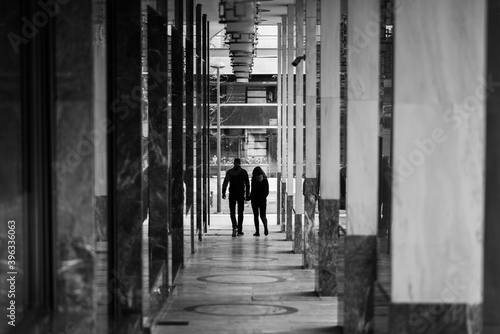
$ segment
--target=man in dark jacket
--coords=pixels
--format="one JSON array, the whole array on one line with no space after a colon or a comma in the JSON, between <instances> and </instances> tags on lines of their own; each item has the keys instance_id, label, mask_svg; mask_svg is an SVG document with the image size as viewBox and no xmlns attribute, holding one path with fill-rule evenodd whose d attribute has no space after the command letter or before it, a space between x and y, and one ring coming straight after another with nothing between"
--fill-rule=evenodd
<instances>
[{"instance_id":1,"label":"man in dark jacket","mask_svg":"<svg viewBox=\"0 0 500 334\"><path fill-rule=\"evenodd\" d=\"M234 161L234 167L227 171L222 187L222 198L226 199L225 193L229 182L229 206L233 232L232 236L243 235L242 227L243 219L244 204L245 198L249 198L250 188L249 179L247 171L241 168L241 162L239 158L235 158ZM238 203L238 221L236 221L235 213L236 203Z\"/></svg>"}]
</instances>

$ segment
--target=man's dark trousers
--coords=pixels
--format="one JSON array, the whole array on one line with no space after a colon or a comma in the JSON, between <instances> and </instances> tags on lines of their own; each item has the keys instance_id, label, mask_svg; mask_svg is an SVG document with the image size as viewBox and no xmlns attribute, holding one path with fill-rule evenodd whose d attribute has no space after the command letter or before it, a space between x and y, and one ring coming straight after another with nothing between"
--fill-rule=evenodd
<instances>
[{"instance_id":1,"label":"man's dark trousers","mask_svg":"<svg viewBox=\"0 0 500 334\"><path fill-rule=\"evenodd\" d=\"M236 229L238 230L238 233L242 233L243 214L244 210L244 196L242 196L232 195L230 192L229 197L229 202L230 216L233 230ZM238 219L236 222L236 217L235 213L236 207L236 202L238 205Z\"/></svg>"}]
</instances>

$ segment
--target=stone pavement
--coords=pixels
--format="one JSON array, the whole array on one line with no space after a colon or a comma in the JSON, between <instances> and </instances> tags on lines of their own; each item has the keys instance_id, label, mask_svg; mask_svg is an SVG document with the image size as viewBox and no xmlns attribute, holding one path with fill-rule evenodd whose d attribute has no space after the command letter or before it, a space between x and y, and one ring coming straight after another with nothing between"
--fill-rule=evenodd
<instances>
[{"instance_id":1,"label":"stone pavement","mask_svg":"<svg viewBox=\"0 0 500 334\"><path fill-rule=\"evenodd\" d=\"M319 297L314 293L315 271L302 269L302 254L294 254L291 250L291 242L285 240L285 234L280 232L280 228L276 223L276 215L268 215L270 232L267 236L254 237L253 216L246 213L244 223L244 236L232 237L229 216L211 214L211 227L200 244L197 251L188 261L176 280L171 300L163 308L152 331L156 334L171 333L300 333L341 333L339 326L342 322L343 305L337 297Z\"/></svg>"}]
</instances>

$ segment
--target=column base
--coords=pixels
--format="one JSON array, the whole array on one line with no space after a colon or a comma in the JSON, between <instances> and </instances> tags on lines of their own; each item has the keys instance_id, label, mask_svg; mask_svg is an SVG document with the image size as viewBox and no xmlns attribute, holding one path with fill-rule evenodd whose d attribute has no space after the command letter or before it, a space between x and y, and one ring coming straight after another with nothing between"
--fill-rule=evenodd
<instances>
[{"instance_id":1,"label":"column base","mask_svg":"<svg viewBox=\"0 0 500 334\"><path fill-rule=\"evenodd\" d=\"M288 241L292 241L293 237L293 195L287 195L287 207L286 234L286 240Z\"/></svg>"},{"instance_id":2,"label":"column base","mask_svg":"<svg viewBox=\"0 0 500 334\"><path fill-rule=\"evenodd\" d=\"M318 203L319 211L319 225L318 248L318 261L316 290L320 296L338 296L338 279L337 275L338 261L338 235L339 213L339 200L327 199L320 199Z\"/></svg>"},{"instance_id":3,"label":"column base","mask_svg":"<svg viewBox=\"0 0 500 334\"><path fill-rule=\"evenodd\" d=\"M277 225L280 225L281 221L281 180L281 173L277 173Z\"/></svg>"},{"instance_id":4,"label":"column base","mask_svg":"<svg viewBox=\"0 0 500 334\"><path fill-rule=\"evenodd\" d=\"M304 250L303 265L305 269L313 269L317 258L316 238L315 235L316 234L315 225L316 200L317 190L317 182L316 178L306 178L304 184L305 201L304 205L305 209L304 214L305 218L304 225Z\"/></svg>"},{"instance_id":5,"label":"column base","mask_svg":"<svg viewBox=\"0 0 500 334\"><path fill-rule=\"evenodd\" d=\"M393 303L390 308L390 329L389 333L394 334L398 334L402 333L409 334L433 333L448 334L473 334L488 333L487 331L481 331L482 323L482 305L461 304L417 303L408 304L404 303ZM499 333L498 330L490 333Z\"/></svg>"},{"instance_id":6,"label":"column base","mask_svg":"<svg viewBox=\"0 0 500 334\"><path fill-rule=\"evenodd\" d=\"M344 328L346 333L373 333L374 284L376 277L376 255L377 237L373 235L366 236L352 235L345 236L345 282L344 305ZM397 332L402 334L405 332Z\"/></svg>"},{"instance_id":7,"label":"column base","mask_svg":"<svg viewBox=\"0 0 500 334\"><path fill-rule=\"evenodd\" d=\"M286 230L286 220L287 212L286 210L287 206L286 199L287 201L286 190L286 183L284 182L282 182L281 193L281 208L282 212L281 219L281 231L283 234Z\"/></svg>"},{"instance_id":8,"label":"column base","mask_svg":"<svg viewBox=\"0 0 500 334\"><path fill-rule=\"evenodd\" d=\"M296 214L295 216L294 233L293 252L297 254L302 253L303 251L303 228L302 224L303 216L302 214Z\"/></svg>"}]
</instances>

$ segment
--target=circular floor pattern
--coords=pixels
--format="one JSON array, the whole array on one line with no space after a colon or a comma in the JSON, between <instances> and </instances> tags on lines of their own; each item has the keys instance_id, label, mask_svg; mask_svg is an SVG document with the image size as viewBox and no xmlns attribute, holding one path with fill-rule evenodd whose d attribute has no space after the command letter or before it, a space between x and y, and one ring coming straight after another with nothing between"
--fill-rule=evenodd
<instances>
[{"instance_id":1,"label":"circular floor pattern","mask_svg":"<svg viewBox=\"0 0 500 334\"><path fill-rule=\"evenodd\" d=\"M229 284L260 284L277 283L286 281L286 279L281 277L274 276L260 275L211 275L207 276L204 276L196 278L201 281L212 283Z\"/></svg>"},{"instance_id":2,"label":"circular floor pattern","mask_svg":"<svg viewBox=\"0 0 500 334\"><path fill-rule=\"evenodd\" d=\"M237 262L260 262L273 261L277 261L278 259L277 258L261 257L248 257L242 258L240 259L229 256L218 256L216 257L210 257L206 258L206 260L211 261L216 261Z\"/></svg>"},{"instance_id":3,"label":"circular floor pattern","mask_svg":"<svg viewBox=\"0 0 500 334\"><path fill-rule=\"evenodd\" d=\"M190 312L194 312L202 314L221 316L271 316L291 314L298 312L298 309L291 307L279 305L255 304L207 304L205 305L198 305L187 307L183 310Z\"/></svg>"}]
</instances>

